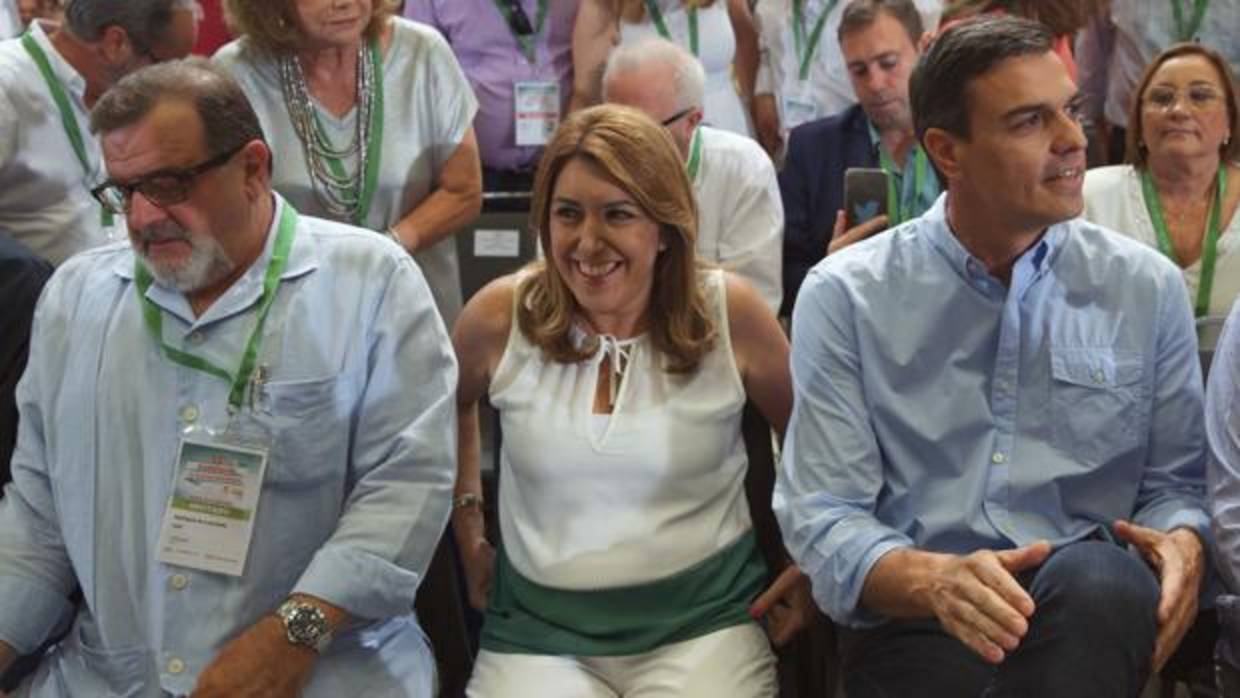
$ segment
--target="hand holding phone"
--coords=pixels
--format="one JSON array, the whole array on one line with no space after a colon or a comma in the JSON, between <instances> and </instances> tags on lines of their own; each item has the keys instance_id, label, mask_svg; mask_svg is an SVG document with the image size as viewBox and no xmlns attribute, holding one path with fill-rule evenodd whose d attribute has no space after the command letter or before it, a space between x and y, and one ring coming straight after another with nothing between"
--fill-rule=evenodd
<instances>
[{"instance_id":1,"label":"hand holding phone","mask_svg":"<svg viewBox=\"0 0 1240 698\"><path fill-rule=\"evenodd\" d=\"M844 209L846 216L846 227L851 228L872 219L878 215L887 214L888 186L888 175L880 168L849 168L845 171L844 188Z\"/></svg>"}]
</instances>

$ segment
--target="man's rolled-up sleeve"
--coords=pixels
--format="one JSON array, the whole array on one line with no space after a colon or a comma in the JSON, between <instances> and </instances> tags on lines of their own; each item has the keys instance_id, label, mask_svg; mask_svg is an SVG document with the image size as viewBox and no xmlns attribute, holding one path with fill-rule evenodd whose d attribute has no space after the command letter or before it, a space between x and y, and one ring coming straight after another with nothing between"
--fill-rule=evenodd
<instances>
[{"instance_id":1,"label":"man's rolled-up sleeve","mask_svg":"<svg viewBox=\"0 0 1240 698\"><path fill-rule=\"evenodd\" d=\"M313 595L343 608L357 618L378 619L408 613L446 524L456 469L455 389L458 371L448 336L424 279L412 261L406 258L397 266L369 328L368 377L353 424L349 494L336 530L318 551L294 588L295 592Z\"/></svg>"},{"instance_id":2,"label":"man's rolled-up sleeve","mask_svg":"<svg viewBox=\"0 0 1240 698\"><path fill-rule=\"evenodd\" d=\"M1181 282L1177 275L1168 278L1162 298L1155 350L1149 437L1146 462L1132 519L1140 525L1164 531L1180 527L1190 528L1197 532L1209 550L1211 538L1209 518L1205 510L1205 486L1206 440L1203 427L1203 389L1193 313Z\"/></svg>"},{"instance_id":3,"label":"man's rolled-up sleeve","mask_svg":"<svg viewBox=\"0 0 1240 698\"><path fill-rule=\"evenodd\" d=\"M860 607L861 593L867 576L880 557L894 549L913 545L911 538L879 522L874 513L882 482L882 459L867 408L854 319L856 300L823 263L809 273L793 313L792 372L795 399L775 491L774 508L790 553L812 582L814 599L835 621L852 627L878 623L879 618Z\"/></svg>"}]
</instances>

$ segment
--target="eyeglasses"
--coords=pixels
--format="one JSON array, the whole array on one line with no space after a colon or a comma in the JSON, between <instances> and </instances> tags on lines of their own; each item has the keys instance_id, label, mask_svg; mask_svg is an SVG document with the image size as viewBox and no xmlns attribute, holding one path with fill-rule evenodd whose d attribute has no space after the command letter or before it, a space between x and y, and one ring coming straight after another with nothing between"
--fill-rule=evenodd
<instances>
[{"instance_id":1,"label":"eyeglasses","mask_svg":"<svg viewBox=\"0 0 1240 698\"><path fill-rule=\"evenodd\" d=\"M1184 94L1186 98L1186 105L1194 111L1207 111L1215 107L1223 98L1219 92L1209 87L1203 86L1192 86ZM1170 88L1157 87L1149 89L1143 100L1147 107L1168 112L1180 100L1181 92Z\"/></svg>"},{"instance_id":2,"label":"eyeglasses","mask_svg":"<svg viewBox=\"0 0 1240 698\"><path fill-rule=\"evenodd\" d=\"M697 107L687 107L660 122L661 126L667 127L690 114Z\"/></svg>"},{"instance_id":3,"label":"eyeglasses","mask_svg":"<svg viewBox=\"0 0 1240 698\"><path fill-rule=\"evenodd\" d=\"M91 190L91 195L106 208L116 214L121 215L127 214L131 207L133 194L137 192L160 209L182 203L188 199L191 187L197 177L224 164L249 143L243 143L197 165L182 169L167 169L155 172L130 183L105 182Z\"/></svg>"}]
</instances>

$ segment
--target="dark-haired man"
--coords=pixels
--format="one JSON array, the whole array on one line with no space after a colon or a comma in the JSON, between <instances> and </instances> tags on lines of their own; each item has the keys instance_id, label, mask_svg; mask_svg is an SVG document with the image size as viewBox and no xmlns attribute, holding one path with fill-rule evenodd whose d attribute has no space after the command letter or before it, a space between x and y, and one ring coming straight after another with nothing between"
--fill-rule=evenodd
<instances>
[{"instance_id":1,"label":"dark-haired man","mask_svg":"<svg viewBox=\"0 0 1240 698\"><path fill-rule=\"evenodd\" d=\"M1209 522L1205 513L1201 380L1192 315L1178 271L1155 252L1079 220L1085 141L1077 115L1079 96L1044 27L1026 20L1003 18L964 23L945 31L928 50L913 75L911 93L917 133L948 189L931 210L911 224L852 246L816 265L805 282L793 317L794 408L775 500L792 555L810 577L819 603L844 626L844 670L848 696L1031 696L1132 698L1175 647L1194 616Z\"/></svg>"},{"instance_id":2,"label":"dark-haired man","mask_svg":"<svg viewBox=\"0 0 1240 698\"><path fill-rule=\"evenodd\" d=\"M790 134L786 161L778 177L785 215L783 283L785 291L782 314L790 314L800 285L809 269L827 254L829 245L833 250L925 212L940 193L939 182L915 136L908 92L909 78L918 56L917 47L923 32L921 16L911 0L853 0L844 8L838 31L839 46L858 103L836 114L798 126ZM845 170L856 167L884 169L888 179L888 213L869 220L855 211L843 212Z\"/></svg>"},{"instance_id":3,"label":"dark-haired man","mask_svg":"<svg viewBox=\"0 0 1240 698\"><path fill-rule=\"evenodd\" d=\"M95 105L91 126L100 133L109 180L95 190L98 201L127 219L130 240L78 254L53 275L36 309L28 368L18 389L19 431L11 485L0 505L0 671L16 652L29 653L63 622L73 627L18 690L21 697L122 696L428 696L432 691L433 661L412 613L414 597L447 518L454 475L455 360L427 284L410 257L387 237L302 215L270 190L270 154L254 112L236 83L200 58L146 68L120 81ZM85 602L75 610L66 598L79 585Z\"/></svg>"},{"instance_id":4,"label":"dark-haired man","mask_svg":"<svg viewBox=\"0 0 1240 698\"><path fill-rule=\"evenodd\" d=\"M0 227L44 259L58 265L74 253L123 236L123 222L104 210L89 196L90 188L104 177L98 142L87 129L89 111L102 94L123 75L156 61L182 57L190 52L196 36L196 0L68 0L64 23L56 26L36 19L22 37L0 42Z\"/></svg>"}]
</instances>

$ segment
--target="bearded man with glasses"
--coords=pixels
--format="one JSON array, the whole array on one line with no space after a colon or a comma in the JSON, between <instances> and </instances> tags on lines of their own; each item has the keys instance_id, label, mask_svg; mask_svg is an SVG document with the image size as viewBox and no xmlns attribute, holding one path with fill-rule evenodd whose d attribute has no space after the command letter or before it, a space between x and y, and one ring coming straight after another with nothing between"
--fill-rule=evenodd
<instances>
[{"instance_id":1,"label":"bearded man with glasses","mask_svg":"<svg viewBox=\"0 0 1240 698\"><path fill-rule=\"evenodd\" d=\"M455 360L431 293L415 262L390 239L350 226L303 216L271 189L271 157L256 115L233 79L199 58L138 70L105 94L91 115L110 179L93 191L98 203L127 222L131 245L115 244L78 255L52 277L35 312L30 365L17 393L21 419L11 487L0 505L0 671L19 653L30 653L59 625L72 621L70 633L47 653L15 695L36 698L95 695L338 696L343 685L364 696L431 696L434 662L411 608L448 514L454 471ZM66 599L78 585L85 602L75 610Z\"/></svg>"}]
</instances>

